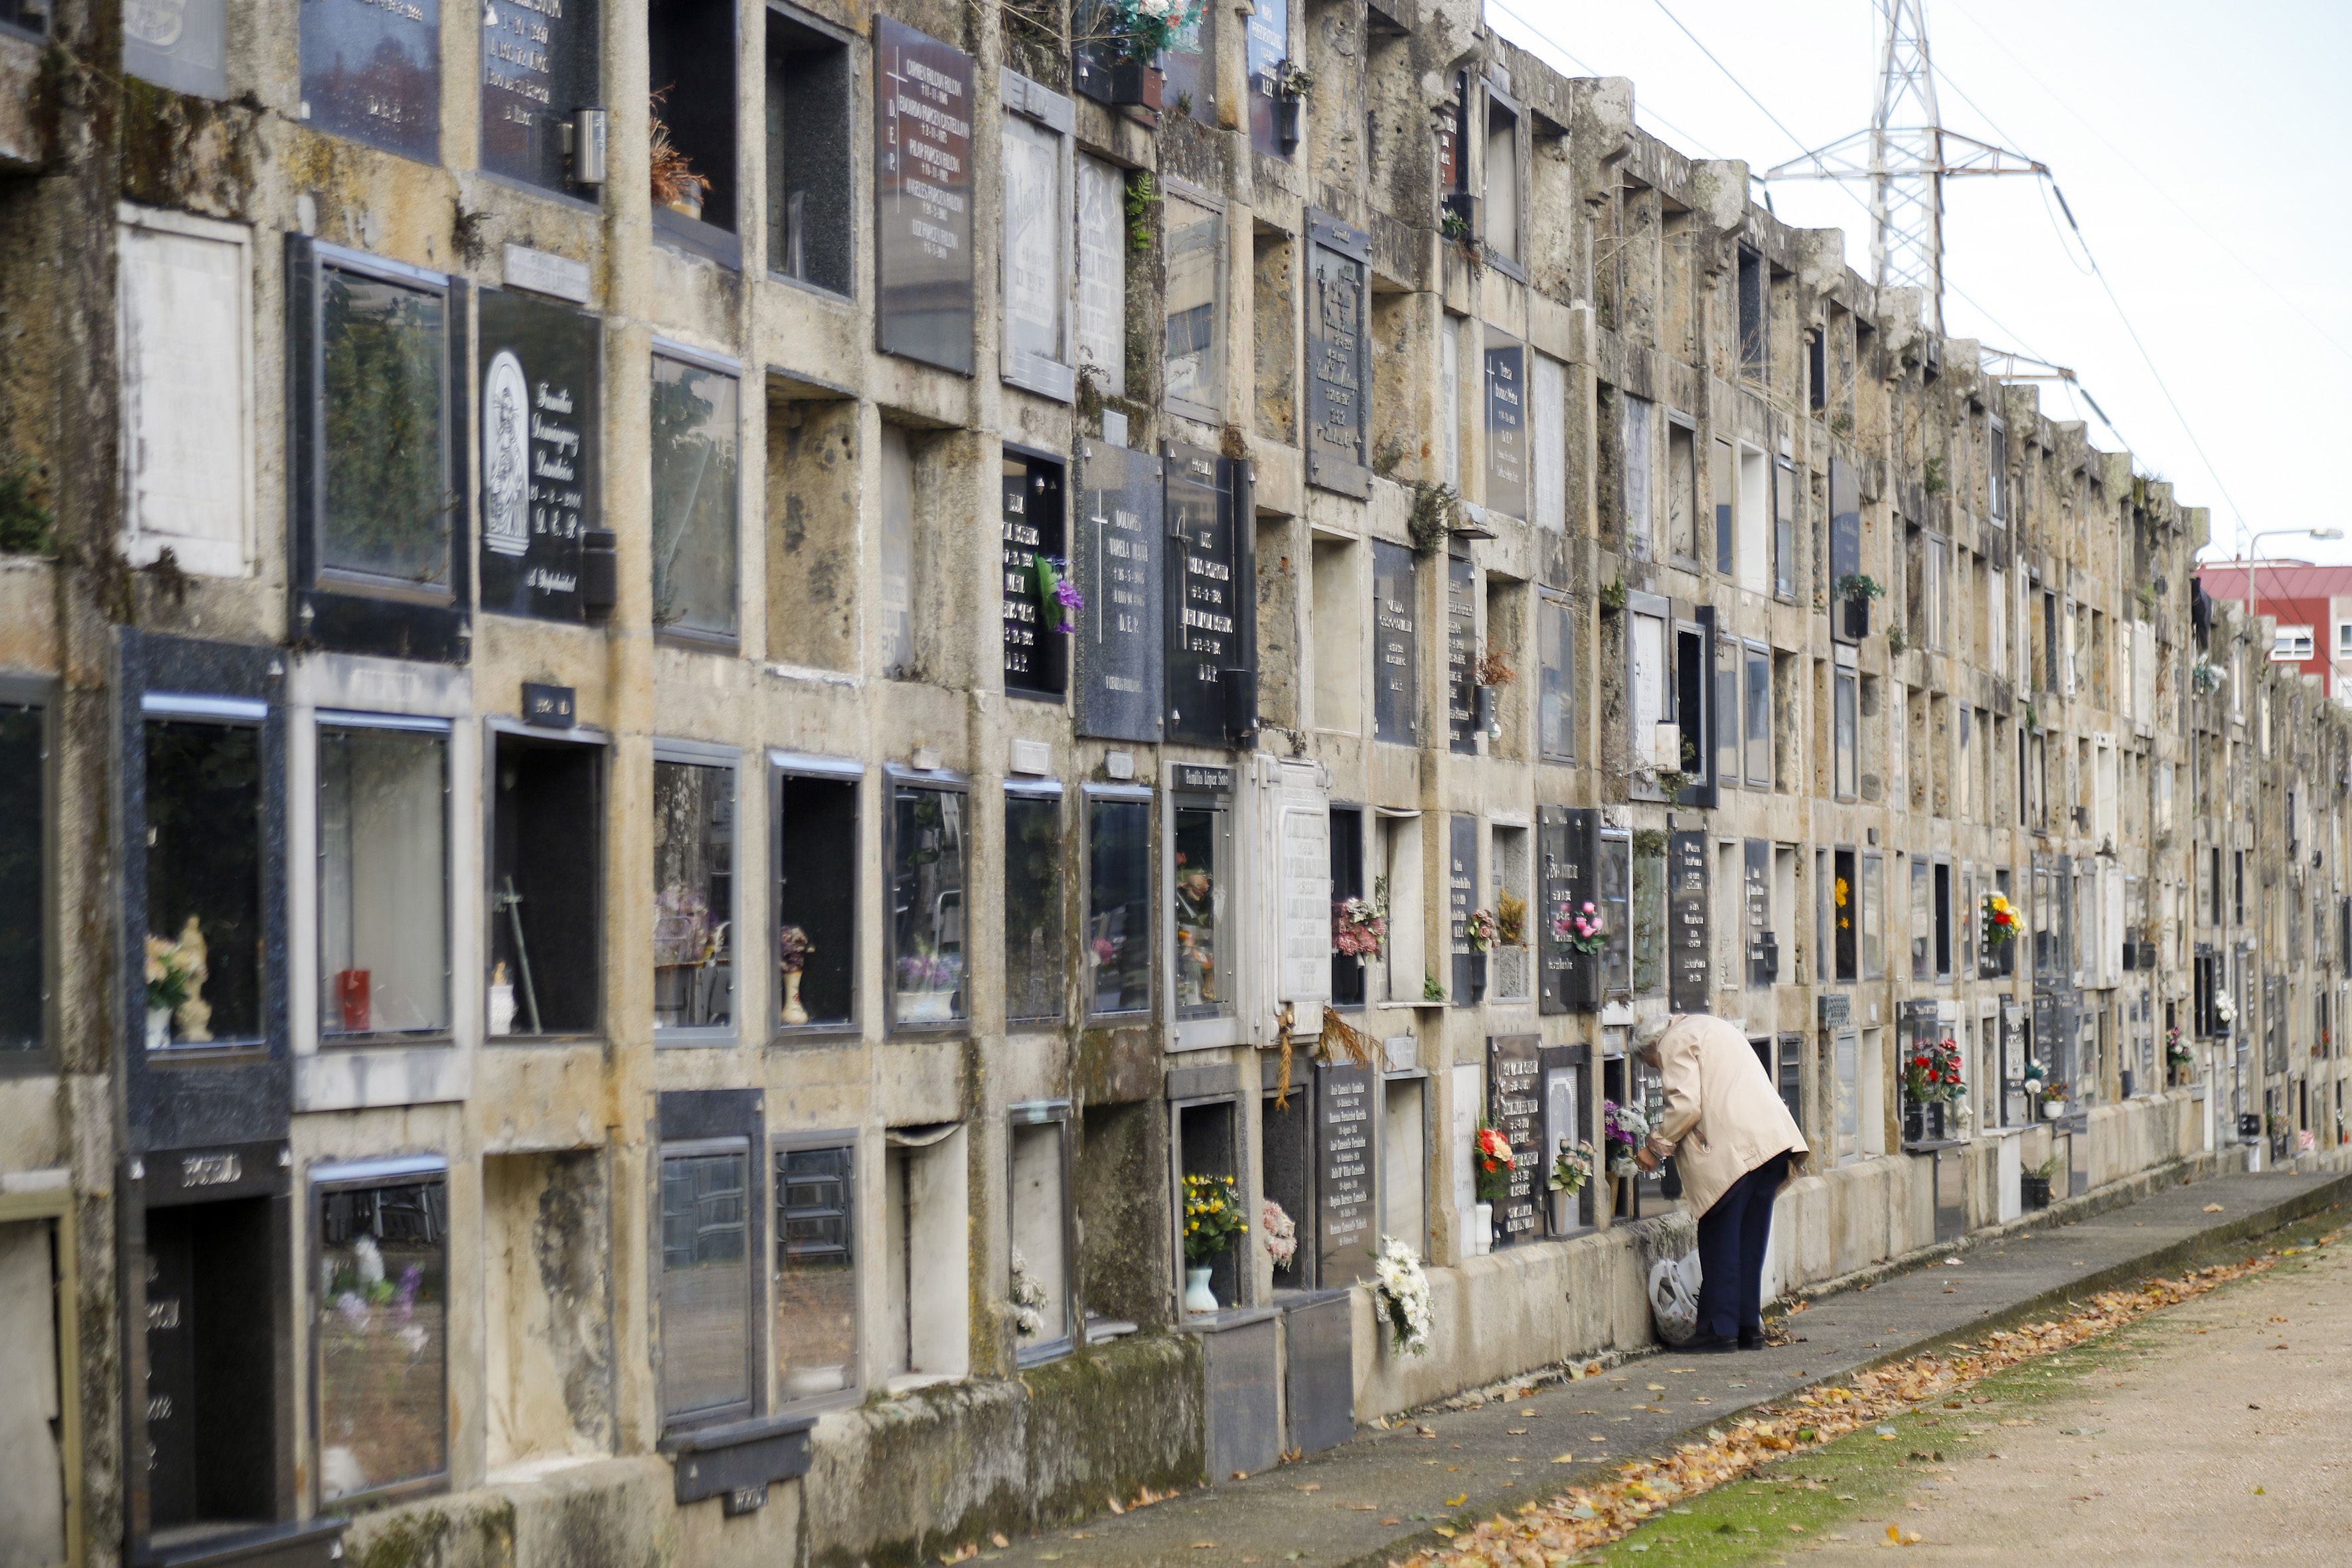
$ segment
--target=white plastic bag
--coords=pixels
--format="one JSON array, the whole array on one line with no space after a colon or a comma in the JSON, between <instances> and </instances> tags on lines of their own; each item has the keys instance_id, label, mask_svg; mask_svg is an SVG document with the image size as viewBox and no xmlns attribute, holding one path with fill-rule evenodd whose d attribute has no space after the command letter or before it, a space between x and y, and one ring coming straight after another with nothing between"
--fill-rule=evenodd
<instances>
[{"instance_id":1,"label":"white plastic bag","mask_svg":"<svg viewBox=\"0 0 2352 1568\"><path fill-rule=\"evenodd\" d=\"M1698 1296L1702 1277L1700 1258L1696 1250L1680 1258L1664 1258L1653 1266L1648 1283L1648 1295L1660 1341L1671 1346L1681 1346L1696 1336Z\"/></svg>"}]
</instances>

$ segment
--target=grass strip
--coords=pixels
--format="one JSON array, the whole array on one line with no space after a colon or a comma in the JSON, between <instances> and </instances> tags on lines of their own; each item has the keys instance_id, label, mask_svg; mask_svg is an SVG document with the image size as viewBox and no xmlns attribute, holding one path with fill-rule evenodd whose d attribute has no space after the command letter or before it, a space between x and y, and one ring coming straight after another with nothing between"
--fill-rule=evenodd
<instances>
[{"instance_id":1,"label":"grass strip","mask_svg":"<svg viewBox=\"0 0 2352 1568\"><path fill-rule=\"evenodd\" d=\"M1920 1468L1943 1463L1941 1446L1990 1436L1998 1411L2071 1389L2076 1360L2087 1363L2115 1346L2083 1347L2162 1310L2339 1240L2340 1229L2301 1243L2284 1238L2263 1254L2098 1292L2071 1310L1821 1384L1707 1431L1668 1453L1626 1463L1613 1480L1523 1503L1515 1512L1437 1530L1449 1544L1406 1558L1405 1568L1565 1568L1582 1563L1633 1564L1653 1548L1669 1547L1676 1567L1716 1568L1784 1552L1919 1479Z\"/></svg>"}]
</instances>

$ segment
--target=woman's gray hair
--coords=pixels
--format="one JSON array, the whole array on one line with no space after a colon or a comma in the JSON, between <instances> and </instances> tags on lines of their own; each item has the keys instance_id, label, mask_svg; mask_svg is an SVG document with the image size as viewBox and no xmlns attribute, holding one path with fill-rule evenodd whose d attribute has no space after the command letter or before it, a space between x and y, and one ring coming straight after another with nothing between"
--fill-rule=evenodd
<instances>
[{"instance_id":1,"label":"woman's gray hair","mask_svg":"<svg viewBox=\"0 0 2352 1568\"><path fill-rule=\"evenodd\" d=\"M1661 1039L1670 1026L1671 1019L1657 1016L1647 1016L1637 1021L1633 1027L1632 1047L1635 1054L1647 1057L1656 1053Z\"/></svg>"}]
</instances>

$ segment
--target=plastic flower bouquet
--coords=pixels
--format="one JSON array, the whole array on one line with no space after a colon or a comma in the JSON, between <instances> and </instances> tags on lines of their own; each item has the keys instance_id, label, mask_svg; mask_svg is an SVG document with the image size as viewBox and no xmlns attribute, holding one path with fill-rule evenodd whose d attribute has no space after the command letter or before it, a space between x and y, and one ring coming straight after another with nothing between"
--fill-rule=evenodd
<instances>
[{"instance_id":1,"label":"plastic flower bouquet","mask_svg":"<svg viewBox=\"0 0 2352 1568\"><path fill-rule=\"evenodd\" d=\"M1573 1194L1580 1192L1590 1180L1596 1167L1596 1152L1589 1141L1578 1141L1572 1145L1567 1138L1559 1140L1558 1147L1549 1177L1549 1191Z\"/></svg>"},{"instance_id":2,"label":"plastic flower bouquet","mask_svg":"<svg viewBox=\"0 0 2352 1568\"><path fill-rule=\"evenodd\" d=\"M1416 1355L1427 1352L1433 1320L1430 1287L1424 1269L1412 1248L1401 1239L1383 1237L1375 1263L1375 1297L1381 1314L1390 1330L1391 1347L1402 1354Z\"/></svg>"},{"instance_id":3,"label":"plastic flower bouquet","mask_svg":"<svg viewBox=\"0 0 2352 1568\"><path fill-rule=\"evenodd\" d=\"M1262 1244L1276 1268L1288 1268L1296 1256L1298 1245L1296 1224L1282 1206L1272 1199L1266 1199L1262 1204L1260 1219Z\"/></svg>"},{"instance_id":4,"label":"plastic flower bouquet","mask_svg":"<svg viewBox=\"0 0 2352 1568\"><path fill-rule=\"evenodd\" d=\"M1638 1169L1634 1157L1650 1134L1651 1129L1648 1118L1639 1108L1605 1100L1603 1109L1604 1133L1609 1148L1609 1168L1612 1174L1622 1177L1633 1175Z\"/></svg>"},{"instance_id":5,"label":"plastic flower bouquet","mask_svg":"<svg viewBox=\"0 0 2352 1568\"><path fill-rule=\"evenodd\" d=\"M1608 936L1604 921L1593 902L1587 900L1577 909L1563 911L1552 921L1552 933L1572 950L1585 955L1598 954L1606 947Z\"/></svg>"},{"instance_id":6,"label":"plastic flower bouquet","mask_svg":"<svg viewBox=\"0 0 2352 1568\"><path fill-rule=\"evenodd\" d=\"M1183 1179L1183 1236L1186 1261L1192 1267L1203 1267L1225 1251L1234 1238L1247 1232L1234 1178L1229 1175L1186 1175Z\"/></svg>"},{"instance_id":7,"label":"plastic flower bouquet","mask_svg":"<svg viewBox=\"0 0 2352 1568\"><path fill-rule=\"evenodd\" d=\"M1474 1139L1475 1176L1478 1201L1485 1203L1501 1202L1507 1194L1510 1179L1516 1170L1517 1155L1503 1134L1482 1119L1476 1129Z\"/></svg>"}]
</instances>

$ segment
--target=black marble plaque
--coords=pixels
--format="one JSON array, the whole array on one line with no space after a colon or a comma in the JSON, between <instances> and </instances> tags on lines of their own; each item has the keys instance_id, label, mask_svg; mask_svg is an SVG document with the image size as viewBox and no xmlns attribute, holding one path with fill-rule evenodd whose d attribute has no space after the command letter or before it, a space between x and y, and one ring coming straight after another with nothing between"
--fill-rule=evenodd
<instances>
[{"instance_id":1,"label":"black marble plaque","mask_svg":"<svg viewBox=\"0 0 2352 1568\"><path fill-rule=\"evenodd\" d=\"M562 129L579 109L601 106L600 0L483 0L480 161L485 169L551 189L567 189L570 171Z\"/></svg>"},{"instance_id":2,"label":"black marble plaque","mask_svg":"<svg viewBox=\"0 0 2352 1568\"><path fill-rule=\"evenodd\" d=\"M1709 907L1706 836L1700 832L1677 832L1669 834L1667 858L1667 954L1670 1007L1675 1012L1706 1013L1709 1005Z\"/></svg>"},{"instance_id":3,"label":"black marble plaque","mask_svg":"<svg viewBox=\"0 0 2352 1568\"><path fill-rule=\"evenodd\" d=\"M1562 919L1590 901L1599 904L1592 857L1597 813L1588 808L1545 806L1538 810L1538 949L1540 965L1539 1012L1552 1016L1598 1007L1598 956L1580 953L1559 932Z\"/></svg>"},{"instance_id":4,"label":"black marble plaque","mask_svg":"<svg viewBox=\"0 0 2352 1568\"><path fill-rule=\"evenodd\" d=\"M1485 352L1486 467L1486 503L1489 510L1520 520L1528 516L1528 447L1525 349L1521 343L1487 347Z\"/></svg>"},{"instance_id":5,"label":"black marble plaque","mask_svg":"<svg viewBox=\"0 0 2352 1568\"><path fill-rule=\"evenodd\" d=\"M1446 583L1447 718L1449 750L1457 755L1476 753L1476 578L1474 564L1465 555L1448 555Z\"/></svg>"},{"instance_id":6,"label":"black marble plaque","mask_svg":"<svg viewBox=\"0 0 2352 1568\"><path fill-rule=\"evenodd\" d=\"M1221 746L1226 741L1223 670L1241 664L1238 544L1222 458L1207 449L1170 443L1165 452L1166 529L1171 558L1167 569L1167 739Z\"/></svg>"},{"instance_id":7,"label":"black marble plaque","mask_svg":"<svg viewBox=\"0 0 2352 1568\"><path fill-rule=\"evenodd\" d=\"M1149 454L1090 438L1080 441L1078 503L1072 555L1075 578L1087 604L1075 641L1077 733L1087 737L1152 742L1161 739L1163 724L1163 563L1170 542L1162 524L1162 463Z\"/></svg>"},{"instance_id":8,"label":"black marble plaque","mask_svg":"<svg viewBox=\"0 0 2352 1568\"><path fill-rule=\"evenodd\" d=\"M1372 544L1376 630L1375 736L1378 740L1404 744L1414 744L1417 737L1418 610L1416 562L1412 552L1405 546L1376 542Z\"/></svg>"},{"instance_id":9,"label":"black marble plaque","mask_svg":"<svg viewBox=\"0 0 2352 1568\"><path fill-rule=\"evenodd\" d=\"M299 13L300 116L310 128L427 162L438 161L440 84L440 0L303 0Z\"/></svg>"},{"instance_id":10,"label":"black marble plaque","mask_svg":"<svg viewBox=\"0 0 2352 1568\"><path fill-rule=\"evenodd\" d=\"M479 292L480 452L482 495L479 571L483 610L576 622L584 618L580 589L583 533L596 525L597 442L602 430L599 374L601 333L596 317L514 291L483 288Z\"/></svg>"},{"instance_id":11,"label":"black marble plaque","mask_svg":"<svg viewBox=\"0 0 2352 1568\"><path fill-rule=\"evenodd\" d=\"M1001 541L1003 673L1007 691L1056 699L1066 690L1068 641L1086 619L1085 611L1068 612L1055 600L1045 597L1041 557L1058 574L1068 567L1064 539L1062 464L1008 451L1003 463ZM1074 627L1069 634L1058 629L1065 625Z\"/></svg>"},{"instance_id":12,"label":"black marble plaque","mask_svg":"<svg viewBox=\"0 0 2352 1568\"><path fill-rule=\"evenodd\" d=\"M1374 1142L1377 1079L1371 1067L1339 1063L1318 1067L1315 1100L1317 1180L1315 1243L1319 1258L1318 1283L1326 1289L1370 1279L1377 1247L1380 1194Z\"/></svg>"},{"instance_id":13,"label":"black marble plaque","mask_svg":"<svg viewBox=\"0 0 2352 1568\"><path fill-rule=\"evenodd\" d=\"M877 344L881 350L969 374L973 369L974 275L972 255L972 181L973 61L963 52L884 16L875 17Z\"/></svg>"},{"instance_id":14,"label":"black marble plaque","mask_svg":"<svg viewBox=\"0 0 2352 1568\"><path fill-rule=\"evenodd\" d=\"M1469 921L1475 906L1477 818L1470 815L1457 814L1448 816L1446 902L1451 976L1449 1000L1458 1005L1468 1005L1476 1000Z\"/></svg>"},{"instance_id":15,"label":"black marble plaque","mask_svg":"<svg viewBox=\"0 0 2352 1568\"><path fill-rule=\"evenodd\" d=\"M1543 1228L1538 1205L1548 1162L1543 1156L1542 1139L1544 1097L1539 1056L1540 1037L1529 1034L1488 1037L1486 1119L1491 1126L1504 1134L1517 1158L1502 1200L1495 1204L1494 1232L1496 1246L1517 1245L1539 1238Z\"/></svg>"},{"instance_id":16,"label":"black marble plaque","mask_svg":"<svg viewBox=\"0 0 2352 1568\"><path fill-rule=\"evenodd\" d=\"M1369 445L1370 372L1365 232L1310 213L1310 289L1307 315L1307 471L1309 483L1361 499L1369 495L1370 476Z\"/></svg>"}]
</instances>

